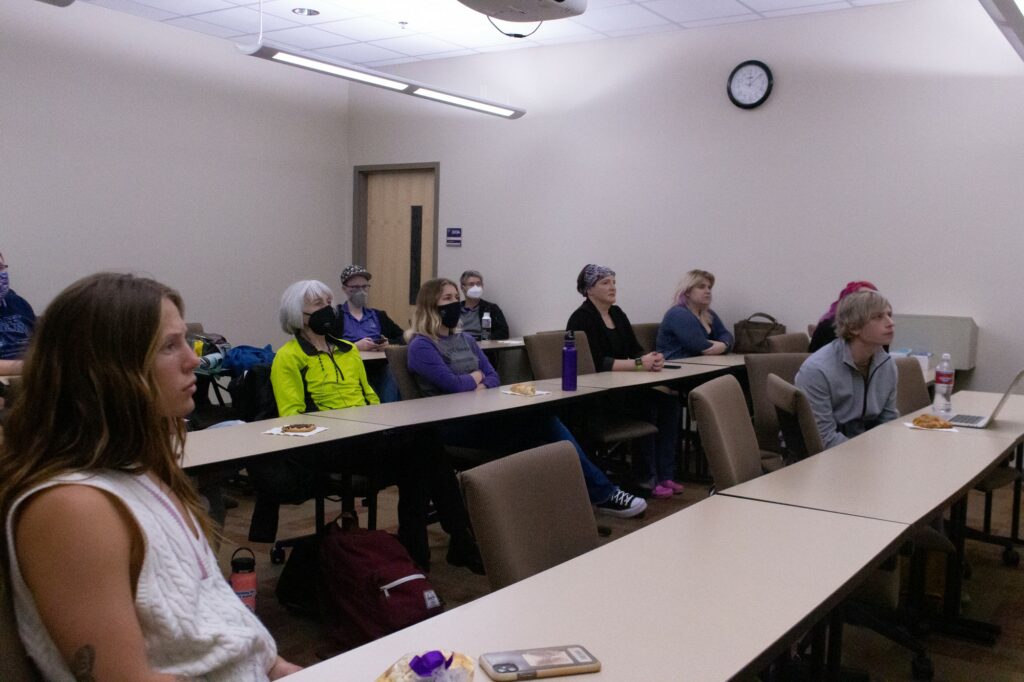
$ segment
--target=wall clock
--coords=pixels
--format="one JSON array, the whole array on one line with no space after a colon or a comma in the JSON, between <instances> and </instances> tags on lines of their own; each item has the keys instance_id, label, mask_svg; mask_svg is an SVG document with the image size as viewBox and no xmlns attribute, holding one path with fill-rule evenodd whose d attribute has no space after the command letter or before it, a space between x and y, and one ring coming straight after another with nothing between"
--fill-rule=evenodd
<instances>
[{"instance_id":1,"label":"wall clock","mask_svg":"<svg viewBox=\"0 0 1024 682\"><path fill-rule=\"evenodd\" d=\"M749 60L741 63L733 69L729 77L727 85L727 92L730 100L738 107L745 109L753 109L766 101L772 90L773 78L770 68L763 62L756 60Z\"/></svg>"}]
</instances>

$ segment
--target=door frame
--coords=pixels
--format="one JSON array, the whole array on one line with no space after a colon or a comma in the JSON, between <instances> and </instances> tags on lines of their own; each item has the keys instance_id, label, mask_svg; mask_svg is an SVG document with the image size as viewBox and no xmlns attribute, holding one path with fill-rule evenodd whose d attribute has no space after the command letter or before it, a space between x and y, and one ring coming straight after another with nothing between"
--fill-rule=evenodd
<instances>
[{"instance_id":1,"label":"door frame","mask_svg":"<svg viewBox=\"0 0 1024 682\"><path fill-rule=\"evenodd\" d=\"M440 162L422 162L418 163L388 164L355 166L354 174L352 262L365 265L367 256L368 186L368 176L372 173L385 171L430 170L434 171L434 181L433 254L431 278L437 277L439 244L438 240L439 230L439 206Z\"/></svg>"}]
</instances>

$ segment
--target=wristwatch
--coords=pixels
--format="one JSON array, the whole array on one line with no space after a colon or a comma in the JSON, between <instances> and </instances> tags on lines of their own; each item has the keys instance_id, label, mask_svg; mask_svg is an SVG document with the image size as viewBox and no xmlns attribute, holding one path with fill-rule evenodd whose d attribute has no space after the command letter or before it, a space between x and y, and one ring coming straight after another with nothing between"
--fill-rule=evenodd
<instances>
[{"instance_id":1,"label":"wristwatch","mask_svg":"<svg viewBox=\"0 0 1024 682\"><path fill-rule=\"evenodd\" d=\"M636 371L643 371L644 368L643 361L642 357L639 357L635 359L635 367Z\"/></svg>"}]
</instances>

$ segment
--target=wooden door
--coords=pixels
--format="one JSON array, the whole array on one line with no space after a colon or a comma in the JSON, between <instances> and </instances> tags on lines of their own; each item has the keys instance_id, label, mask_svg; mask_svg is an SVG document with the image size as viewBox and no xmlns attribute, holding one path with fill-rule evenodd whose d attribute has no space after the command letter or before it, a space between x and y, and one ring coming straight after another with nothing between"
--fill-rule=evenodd
<instances>
[{"instance_id":1,"label":"wooden door","mask_svg":"<svg viewBox=\"0 0 1024 682\"><path fill-rule=\"evenodd\" d=\"M365 172L365 265L372 274L370 306L385 310L402 328L408 328L419 286L425 281L434 277L436 272L436 169L385 170Z\"/></svg>"}]
</instances>

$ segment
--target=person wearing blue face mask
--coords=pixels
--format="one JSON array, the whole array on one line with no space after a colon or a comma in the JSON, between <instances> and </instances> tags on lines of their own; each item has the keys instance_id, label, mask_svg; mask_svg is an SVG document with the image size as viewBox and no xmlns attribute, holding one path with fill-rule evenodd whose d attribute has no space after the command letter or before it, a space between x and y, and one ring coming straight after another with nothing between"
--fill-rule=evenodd
<instances>
[{"instance_id":1,"label":"person wearing blue face mask","mask_svg":"<svg viewBox=\"0 0 1024 682\"><path fill-rule=\"evenodd\" d=\"M0 375L20 375L22 370L22 360L35 326L36 317L31 305L10 288L10 279L8 265L0 252Z\"/></svg>"}]
</instances>

